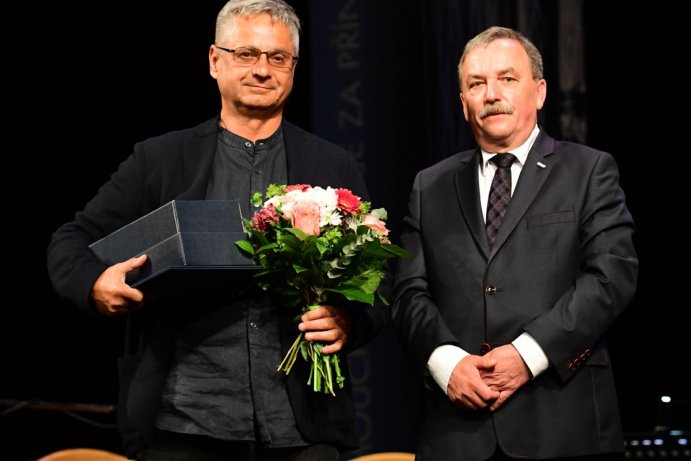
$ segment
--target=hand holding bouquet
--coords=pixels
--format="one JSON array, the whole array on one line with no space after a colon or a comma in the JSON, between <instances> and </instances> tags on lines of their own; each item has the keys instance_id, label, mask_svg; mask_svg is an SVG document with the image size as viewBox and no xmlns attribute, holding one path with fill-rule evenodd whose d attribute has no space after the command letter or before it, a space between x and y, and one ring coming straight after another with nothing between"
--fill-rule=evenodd
<instances>
[{"instance_id":1,"label":"hand holding bouquet","mask_svg":"<svg viewBox=\"0 0 691 461\"><path fill-rule=\"evenodd\" d=\"M370 202L363 202L349 190L317 187L306 185L272 185L268 187L263 200L261 194L254 194L253 205L261 207L252 218L243 220L248 239L236 242L239 248L249 254L262 269L256 276L260 287L287 296L291 307L301 306L301 313L314 309L339 297L372 305L377 298L387 303L378 293L379 285L385 274L382 269L388 259L395 257L408 257L407 252L389 241L385 209L372 210ZM335 394L335 387L343 388L344 378L341 373L338 354L323 355L321 343L305 340L301 332L277 370L288 374L299 354L311 364L310 377L307 384L312 386L314 391Z\"/></svg>"}]
</instances>

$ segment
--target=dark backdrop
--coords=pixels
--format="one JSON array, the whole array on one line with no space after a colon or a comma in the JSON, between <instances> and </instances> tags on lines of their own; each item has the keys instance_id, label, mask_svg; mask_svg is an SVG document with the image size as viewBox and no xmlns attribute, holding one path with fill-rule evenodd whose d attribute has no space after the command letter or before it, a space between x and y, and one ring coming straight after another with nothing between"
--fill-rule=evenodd
<instances>
[{"instance_id":1,"label":"dark backdrop","mask_svg":"<svg viewBox=\"0 0 691 461\"><path fill-rule=\"evenodd\" d=\"M549 100L540 121L553 136L565 136L558 114L569 109L583 119L587 144L612 153L619 164L627 201L637 223L636 243L641 263L638 293L632 305L613 327L610 342L626 431L650 431L668 424L659 396L671 395L674 402L689 401L689 388L678 377L688 361L689 347L681 318L685 308L684 230L679 213L686 210L674 204L685 181L674 162L686 143L685 80L680 61L685 59L679 44L681 15L672 2L620 6L585 0L579 21L583 40L560 33L559 2L365 0L292 1L305 23L295 89L285 113L294 122L350 149L358 155L375 205L388 208L394 241L416 171L473 144L460 111L455 67L464 41L490 24L531 27L527 32L544 53ZM215 83L208 75L207 50L212 41L215 15L224 2L124 2L83 6L55 3L9 14L7 20L17 20L25 32L10 39L6 73L12 83L5 86L6 118L4 235L7 266L0 340L0 460L28 460L55 449L74 446L97 446L119 451L112 410L117 389L115 360L123 348L123 323L81 314L54 294L45 269L45 249L51 233L85 204L140 139L193 125L216 114L220 106ZM388 329L371 346L352 357L363 449L346 457L372 450L413 450L419 400L417 380ZM584 86L575 98L561 90L559 72L565 61L559 43L582 43L583 63L569 75L582 75ZM670 425L691 427L686 412Z\"/></svg>"}]
</instances>

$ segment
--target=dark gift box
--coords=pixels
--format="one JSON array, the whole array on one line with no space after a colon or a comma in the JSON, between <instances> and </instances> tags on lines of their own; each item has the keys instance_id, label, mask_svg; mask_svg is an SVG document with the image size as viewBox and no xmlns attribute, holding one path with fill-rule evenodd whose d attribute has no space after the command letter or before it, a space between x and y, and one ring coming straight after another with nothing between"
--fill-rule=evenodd
<instances>
[{"instance_id":1,"label":"dark gift box","mask_svg":"<svg viewBox=\"0 0 691 461\"><path fill-rule=\"evenodd\" d=\"M242 225L240 208L237 200L212 200L194 201L174 200L90 245L91 250L105 263L111 265L145 253L148 258L144 266L127 274L127 283L144 291L158 294L172 294L219 285L229 288L246 285L251 275L258 268L251 259L240 251L234 242L246 238Z\"/></svg>"}]
</instances>

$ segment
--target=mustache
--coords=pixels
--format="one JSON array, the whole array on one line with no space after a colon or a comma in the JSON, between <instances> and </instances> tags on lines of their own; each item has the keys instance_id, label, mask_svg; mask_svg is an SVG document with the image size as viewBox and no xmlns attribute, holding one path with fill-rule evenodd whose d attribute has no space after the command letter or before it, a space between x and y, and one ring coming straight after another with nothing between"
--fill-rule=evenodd
<instances>
[{"instance_id":1,"label":"mustache","mask_svg":"<svg viewBox=\"0 0 691 461\"><path fill-rule=\"evenodd\" d=\"M495 103L493 104L485 105L478 114L479 118L483 119L489 115L502 114L507 114L511 115L514 111L513 107L509 106L508 104L502 103Z\"/></svg>"}]
</instances>

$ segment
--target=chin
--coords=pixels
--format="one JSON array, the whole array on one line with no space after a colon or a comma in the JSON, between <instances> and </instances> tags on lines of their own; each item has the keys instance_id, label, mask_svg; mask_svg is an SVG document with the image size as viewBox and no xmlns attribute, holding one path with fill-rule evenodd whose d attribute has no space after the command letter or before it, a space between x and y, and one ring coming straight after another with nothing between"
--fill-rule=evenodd
<instances>
[{"instance_id":1,"label":"chin","mask_svg":"<svg viewBox=\"0 0 691 461\"><path fill-rule=\"evenodd\" d=\"M258 110L267 110L273 108L277 106L275 99L263 98L247 98L240 103L244 106L249 109Z\"/></svg>"},{"instance_id":2,"label":"chin","mask_svg":"<svg viewBox=\"0 0 691 461\"><path fill-rule=\"evenodd\" d=\"M501 115L497 115L489 116L479 122L478 124L481 129L487 133L496 134L507 134L513 132L516 128L515 121L507 115L503 114Z\"/></svg>"}]
</instances>

